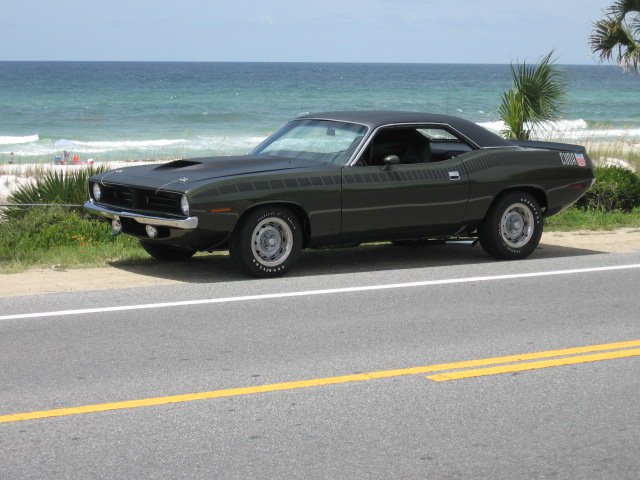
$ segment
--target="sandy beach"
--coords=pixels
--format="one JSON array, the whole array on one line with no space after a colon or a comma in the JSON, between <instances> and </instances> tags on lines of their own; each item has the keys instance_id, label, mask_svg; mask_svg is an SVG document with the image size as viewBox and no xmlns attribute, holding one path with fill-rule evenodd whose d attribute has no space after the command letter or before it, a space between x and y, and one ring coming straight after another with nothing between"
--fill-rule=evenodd
<instances>
[{"instance_id":1,"label":"sandy beach","mask_svg":"<svg viewBox=\"0 0 640 480\"><path fill-rule=\"evenodd\" d=\"M131 166L166 162L148 161L122 161L100 164L73 164L65 165L43 164L26 163L22 164L6 164L0 165L0 203L7 202L9 195L23 185L31 183L35 183L37 177L51 172L63 174L98 166L105 165L109 168L118 168Z\"/></svg>"}]
</instances>

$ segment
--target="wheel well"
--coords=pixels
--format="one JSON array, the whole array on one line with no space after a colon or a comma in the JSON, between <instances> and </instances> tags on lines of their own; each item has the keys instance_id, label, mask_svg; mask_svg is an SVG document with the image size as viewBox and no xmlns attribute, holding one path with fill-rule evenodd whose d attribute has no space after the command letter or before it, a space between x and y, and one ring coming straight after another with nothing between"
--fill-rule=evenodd
<instances>
[{"instance_id":1,"label":"wheel well","mask_svg":"<svg viewBox=\"0 0 640 480\"><path fill-rule=\"evenodd\" d=\"M506 189L502 191L496 196L492 202L493 205L496 201L500 198L507 194L514 192L518 192L523 191L529 193L534 196L540 207L543 212L545 211L548 205L548 200L546 194L542 188L536 187L527 186L525 187L513 187Z\"/></svg>"},{"instance_id":2,"label":"wheel well","mask_svg":"<svg viewBox=\"0 0 640 480\"><path fill-rule=\"evenodd\" d=\"M310 235L310 224L308 216L305 210L297 204L284 202L273 202L271 203L265 203L252 206L243 212L236 223L236 227L242 223L247 215L259 208L271 206L280 206L289 209L297 218L302 228L303 238L303 248L307 245Z\"/></svg>"}]
</instances>

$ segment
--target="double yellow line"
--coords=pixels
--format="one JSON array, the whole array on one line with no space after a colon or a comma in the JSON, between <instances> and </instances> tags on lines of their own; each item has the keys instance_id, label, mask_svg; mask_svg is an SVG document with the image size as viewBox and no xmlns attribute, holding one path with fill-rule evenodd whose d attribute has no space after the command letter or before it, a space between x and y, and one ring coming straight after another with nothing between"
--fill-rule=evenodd
<instances>
[{"instance_id":1,"label":"double yellow line","mask_svg":"<svg viewBox=\"0 0 640 480\"><path fill-rule=\"evenodd\" d=\"M427 376L428 379L440 382L444 381L471 378L475 377L533 370L566 365L571 365L636 356L640 356L640 348L634 349L630 347L640 347L640 340L630 341L571 348L492 358L468 362L461 362L453 369L460 369L493 365L498 366L460 370ZM602 351L606 353L592 353Z\"/></svg>"},{"instance_id":2,"label":"double yellow line","mask_svg":"<svg viewBox=\"0 0 640 480\"><path fill-rule=\"evenodd\" d=\"M307 388L404 376L442 372L425 378L439 382L443 381L561 366L636 356L640 356L640 347L640 340L629 341L522 354L399 369L287 382L176 395L55 409L0 415L0 423L5 423L99 412L156 406L218 398Z\"/></svg>"}]
</instances>

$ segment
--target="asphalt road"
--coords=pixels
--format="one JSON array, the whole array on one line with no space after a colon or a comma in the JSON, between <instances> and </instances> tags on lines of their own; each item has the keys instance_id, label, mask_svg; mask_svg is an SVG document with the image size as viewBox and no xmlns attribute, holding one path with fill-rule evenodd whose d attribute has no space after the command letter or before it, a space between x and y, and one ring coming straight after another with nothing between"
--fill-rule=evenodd
<instances>
[{"instance_id":1,"label":"asphalt road","mask_svg":"<svg viewBox=\"0 0 640 480\"><path fill-rule=\"evenodd\" d=\"M640 473L640 344L616 344L640 339L639 301L640 253L538 257L522 262L493 262L485 258L457 264L388 265L372 268L304 273L274 280L248 280L231 273L228 278L177 285L0 299L0 479L108 478L113 479L181 478L456 479L638 479ZM577 358L575 364L436 382L423 366L605 344L601 349L540 355L545 359ZM182 397L174 404L166 397L216 391L207 398ZM30 418L30 413L62 408L50 418ZM329 264L348 254L326 252L320 258ZM113 401L115 410L93 412ZM613 352L614 358L600 359L600 351ZM94 405L87 414L73 408ZM465 371L458 364L442 370ZM146 405L144 399L156 399L157 405ZM229 390L264 385L261 389Z\"/></svg>"}]
</instances>

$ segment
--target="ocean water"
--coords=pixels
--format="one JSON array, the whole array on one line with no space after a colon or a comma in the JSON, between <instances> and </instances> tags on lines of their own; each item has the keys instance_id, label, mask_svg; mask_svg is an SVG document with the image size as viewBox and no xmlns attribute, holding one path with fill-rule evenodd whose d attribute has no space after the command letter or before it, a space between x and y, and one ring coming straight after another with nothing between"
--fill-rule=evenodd
<instances>
[{"instance_id":1,"label":"ocean water","mask_svg":"<svg viewBox=\"0 0 640 480\"><path fill-rule=\"evenodd\" d=\"M178 63L92 62L0 62L0 162L6 162L13 151L15 163L50 162L65 149L79 155L81 160L108 161L134 159L157 159L245 153L289 119L306 112L353 109L412 110L458 115L499 131L497 110L502 92L509 88L511 80L510 65L261 63ZM567 111L564 119L539 133L539 137L575 140L577 144L597 140L640 142L640 77L611 66L562 66L568 85Z\"/></svg>"}]
</instances>

